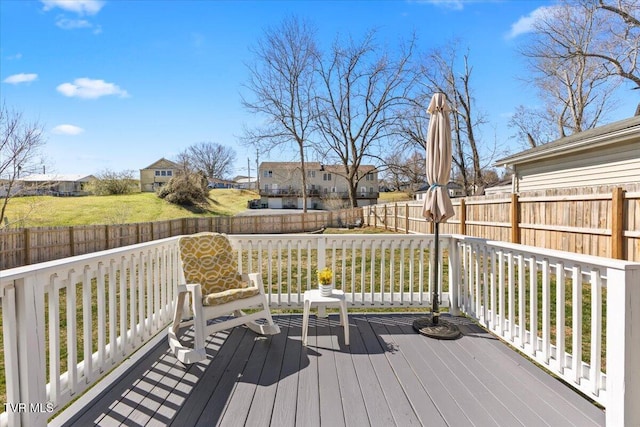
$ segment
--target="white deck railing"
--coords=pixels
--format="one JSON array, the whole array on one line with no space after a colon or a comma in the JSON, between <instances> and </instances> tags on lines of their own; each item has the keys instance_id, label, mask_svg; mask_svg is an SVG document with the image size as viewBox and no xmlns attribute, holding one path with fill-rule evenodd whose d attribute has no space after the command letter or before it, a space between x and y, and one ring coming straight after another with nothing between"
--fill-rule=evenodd
<instances>
[{"instance_id":1,"label":"white deck railing","mask_svg":"<svg viewBox=\"0 0 640 427\"><path fill-rule=\"evenodd\" d=\"M441 236L442 306L450 305L452 313L464 312L594 400L607 407L607 425L640 425L640 408L631 406L640 399L640 375L635 365L640 358L640 264L617 261L460 236ZM176 285L180 280L177 237L0 272L7 403L0 425L46 425L47 418L85 390L169 324ZM351 307L426 307L430 305L433 235L310 235L230 235L242 271L261 271L272 308L301 308L302 292L315 286L315 269L330 266L334 272L334 286L345 291Z\"/></svg>"}]
</instances>

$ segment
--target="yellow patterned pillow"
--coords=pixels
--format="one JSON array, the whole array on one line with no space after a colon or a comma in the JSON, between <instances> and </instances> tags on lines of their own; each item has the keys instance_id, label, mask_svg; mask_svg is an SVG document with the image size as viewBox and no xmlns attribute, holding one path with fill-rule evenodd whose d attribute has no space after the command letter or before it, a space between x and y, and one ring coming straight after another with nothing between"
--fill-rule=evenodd
<instances>
[{"instance_id":1,"label":"yellow patterned pillow","mask_svg":"<svg viewBox=\"0 0 640 427\"><path fill-rule=\"evenodd\" d=\"M225 235L214 233L202 233L180 238L180 251L186 283L198 283L202 285L203 305L215 305L259 294L259 289L255 287L249 287L247 282L242 280L242 276L238 273L233 251L228 240Z\"/></svg>"}]
</instances>

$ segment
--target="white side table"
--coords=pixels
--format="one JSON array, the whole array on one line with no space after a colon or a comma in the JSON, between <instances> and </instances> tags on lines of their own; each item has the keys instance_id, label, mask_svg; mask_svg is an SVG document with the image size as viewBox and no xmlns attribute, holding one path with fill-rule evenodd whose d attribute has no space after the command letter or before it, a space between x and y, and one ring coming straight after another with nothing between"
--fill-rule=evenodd
<instances>
[{"instance_id":1,"label":"white side table","mask_svg":"<svg viewBox=\"0 0 640 427\"><path fill-rule=\"evenodd\" d=\"M307 345L308 326L310 309L314 304L318 307L337 306L340 308L340 320L344 330L345 345L349 345L349 326L347 310L347 306L344 293L342 290L333 290L332 295L330 296L322 296L318 289L304 291L304 305L302 331L302 339L303 345Z\"/></svg>"}]
</instances>

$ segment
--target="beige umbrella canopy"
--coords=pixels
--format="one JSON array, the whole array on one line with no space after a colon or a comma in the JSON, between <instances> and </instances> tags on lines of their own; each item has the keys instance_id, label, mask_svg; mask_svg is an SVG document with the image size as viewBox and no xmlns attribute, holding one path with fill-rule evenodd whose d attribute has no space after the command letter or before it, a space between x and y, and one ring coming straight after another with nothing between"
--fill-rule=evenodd
<instances>
[{"instance_id":1,"label":"beige umbrella canopy","mask_svg":"<svg viewBox=\"0 0 640 427\"><path fill-rule=\"evenodd\" d=\"M428 182L430 186L426 194L423 209L423 215L429 220L434 222L434 254L432 258L432 273L433 283L432 308L431 315L414 321L413 326L419 333L436 339L454 339L460 336L459 328L451 323L439 320L439 283L440 279L439 270L439 223L444 222L454 215L454 210L446 188L449 181L452 161L451 150L451 128L449 118L450 109L443 93L436 93L432 98L427 110L431 115L428 129L426 145L426 173Z\"/></svg>"},{"instance_id":2,"label":"beige umbrella canopy","mask_svg":"<svg viewBox=\"0 0 640 427\"><path fill-rule=\"evenodd\" d=\"M426 145L426 170L427 180L430 185L425 198L423 208L423 214L427 219L436 223L444 222L454 215L454 210L446 187L449 181L452 161L451 150L451 128L449 118L450 109L443 93L436 93L432 98L427 110L431 115L428 129Z\"/></svg>"}]
</instances>

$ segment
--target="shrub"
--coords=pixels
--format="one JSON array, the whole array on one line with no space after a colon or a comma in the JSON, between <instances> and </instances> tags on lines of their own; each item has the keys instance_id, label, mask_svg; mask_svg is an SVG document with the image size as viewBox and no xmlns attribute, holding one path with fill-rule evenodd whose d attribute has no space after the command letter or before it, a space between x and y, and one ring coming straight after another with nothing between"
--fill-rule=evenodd
<instances>
[{"instance_id":1,"label":"shrub","mask_svg":"<svg viewBox=\"0 0 640 427\"><path fill-rule=\"evenodd\" d=\"M173 177L163 186L157 192L158 197L164 199L173 204L184 206L195 206L207 203L208 188L207 187L208 183L206 178L200 173L185 173Z\"/></svg>"},{"instance_id":2,"label":"shrub","mask_svg":"<svg viewBox=\"0 0 640 427\"><path fill-rule=\"evenodd\" d=\"M91 181L85 188L90 192L96 195L117 195L130 194L139 189L138 181L134 177L134 172L130 170L119 172L115 172L108 170L106 170L96 175L96 180Z\"/></svg>"}]
</instances>

